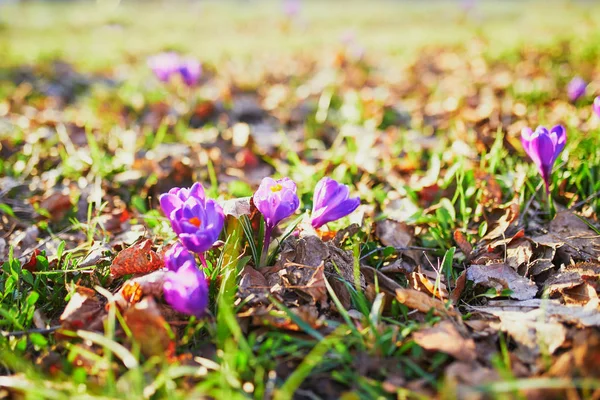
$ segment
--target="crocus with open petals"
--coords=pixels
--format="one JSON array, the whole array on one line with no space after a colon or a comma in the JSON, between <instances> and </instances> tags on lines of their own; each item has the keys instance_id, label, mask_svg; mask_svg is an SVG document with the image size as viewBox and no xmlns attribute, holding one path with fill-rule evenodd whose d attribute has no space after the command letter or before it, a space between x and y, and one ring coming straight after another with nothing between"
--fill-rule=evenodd
<instances>
[{"instance_id":1,"label":"crocus with open petals","mask_svg":"<svg viewBox=\"0 0 600 400\"><path fill-rule=\"evenodd\" d=\"M567 87L567 92L569 99L573 102L582 97L585 93L587 84L583 78L579 77L574 77L569 83Z\"/></svg>"},{"instance_id":2,"label":"crocus with open petals","mask_svg":"<svg viewBox=\"0 0 600 400\"><path fill-rule=\"evenodd\" d=\"M164 259L165 267L171 271L176 271L182 266L186 263L190 262L195 264L195 260L193 256L181 243L177 242L165 252Z\"/></svg>"},{"instance_id":3,"label":"crocus with open petals","mask_svg":"<svg viewBox=\"0 0 600 400\"><path fill-rule=\"evenodd\" d=\"M151 57L148 60L148 65L155 75L159 80L164 82L168 82L174 74L178 71L180 62L179 57L176 53L172 52L164 52Z\"/></svg>"},{"instance_id":4,"label":"crocus with open petals","mask_svg":"<svg viewBox=\"0 0 600 400\"><path fill-rule=\"evenodd\" d=\"M546 192L549 193L549 188L551 176L552 168L559 155L565 147L567 137L565 128L561 125L556 125L549 132L544 126L538 126L534 132L529 128L523 128L521 135L522 143L526 152L537 167L544 181L546 188Z\"/></svg>"},{"instance_id":5,"label":"crocus with open petals","mask_svg":"<svg viewBox=\"0 0 600 400\"><path fill-rule=\"evenodd\" d=\"M353 212L360 205L360 199L357 197L349 197L349 187L328 177L324 177L316 185L313 198L313 206L311 222L312 226L316 229L327 223L341 218Z\"/></svg>"},{"instance_id":6,"label":"crocus with open petals","mask_svg":"<svg viewBox=\"0 0 600 400\"><path fill-rule=\"evenodd\" d=\"M264 217L267 226L272 228L277 225L280 221L292 215L299 208L299 199L296 193L296 184L288 178L284 178L277 180L267 177L262 180L258 189L253 196L254 204Z\"/></svg>"},{"instance_id":7,"label":"crocus with open petals","mask_svg":"<svg viewBox=\"0 0 600 400\"><path fill-rule=\"evenodd\" d=\"M262 180L259 187L253 196L253 202L264 218L265 222L265 234L261 259L261 267L266 259L266 255L270 241L272 229L282 220L292 215L299 208L299 199L296 193L297 188L295 183L288 178L284 178L277 180L267 177Z\"/></svg>"},{"instance_id":8,"label":"crocus with open petals","mask_svg":"<svg viewBox=\"0 0 600 400\"><path fill-rule=\"evenodd\" d=\"M182 313L199 317L203 315L208 304L208 285L204 273L198 269L195 262L187 261L175 271L168 271L163 286L163 292L166 302L174 309Z\"/></svg>"},{"instance_id":9,"label":"crocus with open petals","mask_svg":"<svg viewBox=\"0 0 600 400\"><path fill-rule=\"evenodd\" d=\"M189 250L196 253L201 254L210 249L217 240L222 230L224 222L224 214L222 208L213 199L206 199L203 187L200 183L195 183L190 189L180 188L174 188L160 197L161 208L170 221L173 229L185 247Z\"/></svg>"},{"instance_id":10,"label":"crocus with open petals","mask_svg":"<svg viewBox=\"0 0 600 400\"><path fill-rule=\"evenodd\" d=\"M600 96L597 96L594 101L592 106L593 110L600 119Z\"/></svg>"}]
</instances>

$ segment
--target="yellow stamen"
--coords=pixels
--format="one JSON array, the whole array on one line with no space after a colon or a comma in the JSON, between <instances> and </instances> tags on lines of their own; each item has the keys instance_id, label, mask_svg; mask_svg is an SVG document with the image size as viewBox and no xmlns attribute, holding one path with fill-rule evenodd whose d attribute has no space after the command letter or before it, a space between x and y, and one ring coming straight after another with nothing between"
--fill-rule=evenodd
<instances>
[{"instance_id":1,"label":"yellow stamen","mask_svg":"<svg viewBox=\"0 0 600 400\"><path fill-rule=\"evenodd\" d=\"M200 227L202 223L202 221L196 217L192 217L189 221L191 224L197 227Z\"/></svg>"},{"instance_id":2,"label":"yellow stamen","mask_svg":"<svg viewBox=\"0 0 600 400\"><path fill-rule=\"evenodd\" d=\"M278 192L282 190L282 186L279 184L277 184L273 186L270 189L273 193Z\"/></svg>"}]
</instances>

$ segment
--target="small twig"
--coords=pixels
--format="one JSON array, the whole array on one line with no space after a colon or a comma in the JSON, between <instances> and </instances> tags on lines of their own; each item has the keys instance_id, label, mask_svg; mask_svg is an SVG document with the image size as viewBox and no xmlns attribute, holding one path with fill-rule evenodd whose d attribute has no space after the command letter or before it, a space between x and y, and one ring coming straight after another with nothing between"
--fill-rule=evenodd
<instances>
[{"instance_id":1,"label":"small twig","mask_svg":"<svg viewBox=\"0 0 600 400\"><path fill-rule=\"evenodd\" d=\"M407 247L394 247L395 252L396 251L400 251L419 250L421 251L436 252L441 250L439 249L430 248L414 246L409 246ZM361 257L360 260L362 260L366 258L375 253L382 251L388 247L379 247L369 252Z\"/></svg>"},{"instance_id":2,"label":"small twig","mask_svg":"<svg viewBox=\"0 0 600 400\"><path fill-rule=\"evenodd\" d=\"M60 328L61 328L60 324L59 326L54 326L49 328L39 329L34 329L22 331L8 332L1 331L1 335L4 337L19 337L28 335L34 333L44 334L48 334L52 333Z\"/></svg>"}]
</instances>

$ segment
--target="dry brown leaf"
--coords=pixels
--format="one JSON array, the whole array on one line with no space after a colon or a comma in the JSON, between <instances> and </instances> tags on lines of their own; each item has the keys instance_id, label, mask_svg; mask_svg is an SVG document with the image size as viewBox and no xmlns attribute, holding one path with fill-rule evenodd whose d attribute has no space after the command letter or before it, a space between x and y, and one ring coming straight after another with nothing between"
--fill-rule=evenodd
<instances>
[{"instance_id":1,"label":"dry brown leaf","mask_svg":"<svg viewBox=\"0 0 600 400\"><path fill-rule=\"evenodd\" d=\"M148 356L164 356L169 357L174 355L175 343L168 328L168 325L161 314L153 297L147 296L143 300L129 308L123 315L124 320L131 332L134 339L139 343L142 353Z\"/></svg>"},{"instance_id":2,"label":"dry brown leaf","mask_svg":"<svg viewBox=\"0 0 600 400\"><path fill-rule=\"evenodd\" d=\"M398 301L411 309L415 309L425 313L432 309L438 314L444 314L455 315L455 311L446 309L443 302L422 292L411 289L396 289L395 296Z\"/></svg>"},{"instance_id":3,"label":"dry brown leaf","mask_svg":"<svg viewBox=\"0 0 600 400\"><path fill-rule=\"evenodd\" d=\"M250 266L246 265L240 274L241 276L238 292L238 296L243 299L249 301L250 304L257 304L255 303L266 301L268 297L270 287L264 275L260 272Z\"/></svg>"},{"instance_id":4,"label":"dry brown leaf","mask_svg":"<svg viewBox=\"0 0 600 400\"><path fill-rule=\"evenodd\" d=\"M70 196L68 192L54 192L40 202L39 207L48 211L49 214L52 221L60 221L65 215L72 207Z\"/></svg>"},{"instance_id":5,"label":"dry brown leaf","mask_svg":"<svg viewBox=\"0 0 600 400\"><path fill-rule=\"evenodd\" d=\"M509 288L512 292L509 297L519 300L525 300L534 298L538 290L537 286L529 279L521 276L513 269L509 265L498 263L497 264L481 265L471 265L467 270L467 279L472 281L476 284L495 289L499 291Z\"/></svg>"},{"instance_id":6,"label":"dry brown leaf","mask_svg":"<svg viewBox=\"0 0 600 400\"><path fill-rule=\"evenodd\" d=\"M289 263L285 265L290 271L290 275L294 275L294 271L301 269L309 273L307 281L304 273L301 274L303 279L293 283L293 288L300 292L308 294L312 298L312 302L324 304L327 302L327 289L325 284L324 265L322 262L318 267L314 268L299 264Z\"/></svg>"},{"instance_id":7,"label":"dry brown leaf","mask_svg":"<svg viewBox=\"0 0 600 400\"><path fill-rule=\"evenodd\" d=\"M489 382L497 381L499 377L496 371L473 362L468 362L455 361L446 368L445 373L445 379L448 386L456 388L456 398L473 400L485 398L481 392L475 389L476 386Z\"/></svg>"},{"instance_id":8,"label":"dry brown leaf","mask_svg":"<svg viewBox=\"0 0 600 400\"><path fill-rule=\"evenodd\" d=\"M527 362L534 362L536 358L540 355L542 350L552 354L565 342L567 330L561 323L544 320L534 313L505 311L498 316L501 322L490 326L508 333L521 347L521 352L527 351L528 355L522 354L528 357Z\"/></svg>"},{"instance_id":9,"label":"dry brown leaf","mask_svg":"<svg viewBox=\"0 0 600 400\"><path fill-rule=\"evenodd\" d=\"M76 330L85 328L87 330L100 330L103 328L102 321L106 314L103 302L97 298L94 290L81 286L77 286L76 291L72 296L60 317L60 321L62 329L75 331Z\"/></svg>"},{"instance_id":10,"label":"dry brown leaf","mask_svg":"<svg viewBox=\"0 0 600 400\"><path fill-rule=\"evenodd\" d=\"M600 313L597 307L586 307L566 305L562 304L558 301L554 300L530 299L531 300L520 301L508 300L490 301L487 307L470 307L474 310L500 317L505 312L513 312L530 313L532 319L536 317L548 318L552 317L559 321L586 326L600 326Z\"/></svg>"},{"instance_id":11,"label":"dry brown leaf","mask_svg":"<svg viewBox=\"0 0 600 400\"><path fill-rule=\"evenodd\" d=\"M454 305L457 305L464 290L466 285L467 279L467 277L466 270L461 273L459 277L457 278L455 287L453 291L451 292L450 297Z\"/></svg>"},{"instance_id":12,"label":"dry brown leaf","mask_svg":"<svg viewBox=\"0 0 600 400\"><path fill-rule=\"evenodd\" d=\"M557 213L554 219L550 222L548 235L552 240L565 243L560 247L560 251L566 255L567 259L565 263L572 261L590 261L599 260L600 256L600 236L593 230L579 217L575 214L569 211L564 211ZM538 242L541 238L533 238Z\"/></svg>"},{"instance_id":13,"label":"dry brown leaf","mask_svg":"<svg viewBox=\"0 0 600 400\"><path fill-rule=\"evenodd\" d=\"M439 351L450 355L461 361L468 362L473 362L476 358L476 348L473 339L463 337L458 330L452 321L445 320L432 327L417 331L412 335L415 342L425 349L432 351Z\"/></svg>"},{"instance_id":14,"label":"dry brown leaf","mask_svg":"<svg viewBox=\"0 0 600 400\"><path fill-rule=\"evenodd\" d=\"M235 218L239 218L243 215L250 215L251 211L251 206L250 197L243 198L239 198L222 201L221 204L223 211L226 216L230 215Z\"/></svg>"},{"instance_id":15,"label":"dry brown leaf","mask_svg":"<svg viewBox=\"0 0 600 400\"><path fill-rule=\"evenodd\" d=\"M386 219L376 223L376 235L385 246L389 246L397 248L404 248L409 246L412 244L414 237L414 228L405 223L390 219Z\"/></svg>"},{"instance_id":16,"label":"dry brown leaf","mask_svg":"<svg viewBox=\"0 0 600 400\"><path fill-rule=\"evenodd\" d=\"M473 250L472 246L469 242L466 237L461 231L455 229L454 234L454 240L467 259L469 259Z\"/></svg>"},{"instance_id":17,"label":"dry brown leaf","mask_svg":"<svg viewBox=\"0 0 600 400\"><path fill-rule=\"evenodd\" d=\"M410 285L413 289L425 292L430 294L442 300L448 298L448 294L447 289L445 284L440 282L436 283L434 278L428 278L425 274L418 272L414 272L408 276L408 280Z\"/></svg>"},{"instance_id":18,"label":"dry brown leaf","mask_svg":"<svg viewBox=\"0 0 600 400\"><path fill-rule=\"evenodd\" d=\"M600 281L600 264L583 262L578 264L565 266L562 270L558 271L552 275L546 280L544 289L551 296L560 293L566 294L569 290L574 299L577 303L577 296L584 296L580 298L585 301L598 297L596 293L597 288L592 284Z\"/></svg>"},{"instance_id":19,"label":"dry brown leaf","mask_svg":"<svg viewBox=\"0 0 600 400\"><path fill-rule=\"evenodd\" d=\"M518 218L519 214L519 201L512 201L498 208L498 211L502 211L502 215L496 219L491 219L494 217L488 217L488 226L493 227L481 240L491 240L495 239L504 235L504 234L514 221Z\"/></svg>"}]
</instances>

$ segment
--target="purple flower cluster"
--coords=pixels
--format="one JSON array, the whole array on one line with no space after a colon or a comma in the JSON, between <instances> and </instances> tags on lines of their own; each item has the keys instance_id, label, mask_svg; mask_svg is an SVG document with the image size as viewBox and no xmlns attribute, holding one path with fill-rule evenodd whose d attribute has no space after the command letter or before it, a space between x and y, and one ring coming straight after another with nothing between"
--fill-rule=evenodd
<instances>
[{"instance_id":1,"label":"purple flower cluster","mask_svg":"<svg viewBox=\"0 0 600 400\"><path fill-rule=\"evenodd\" d=\"M552 169L555 162L559 155L565 147L567 137L565 129L562 125L556 125L549 132L544 126L538 126L534 132L529 128L523 128L521 135L522 143L526 152L537 167L544 181L547 193L549 193L549 188Z\"/></svg>"},{"instance_id":2,"label":"purple flower cluster","mask_svg":"<svg viewBox=\"0 0 600 400\"><path fill-rule=\"evenodd\" d=\"M148 65L159 80L163 82L168 82L174 77L178 75L187 86L194 86L198 81L202 72L201 64L197 60L190 58L181 58L177 53L171 52L164 52L148 58Z\"/></svg>"},{"instance_id":3,"label":"purple flower cluster","mask_svg":"<svg viewBox=\"0 0 600 400\"><path fill-rule=\"evenodd\" d=\"M189 251L197 253L205 266L205 261L203 253L210 249L218 239L224 224L224 214L222 209L214 200L206 198L204 190L200 183L196 183L190 188L174 188L160 197L161 208L169 220L174 231L178 236L181 243L176 243L165 255L165 265L169 271L163 288L165 299L174 309L187 314L199 316L203 314L208 302L208 288L203 272L198 269L195 259Z\"/></svg>"},{"instance_id":4,"label":"purple flower cluster","mask_svg":"<svg viewBox=\"0 0 600 400\"><path fill-rule=\"evenodd\" d=\"M265 262L273 228L282 220L292 215L299 207L296 184L288 178L284 178L277 180L268 177L263 179L258 189L253 196L253 202L265 219L265 235L260 263L261 267ZM349 198L349 187L329 178L325 177L319 181L315 189L311 224L316 230L327 223L341 218L353 212L360 203L359 197Z\"/></svg>"}]
</instances>

